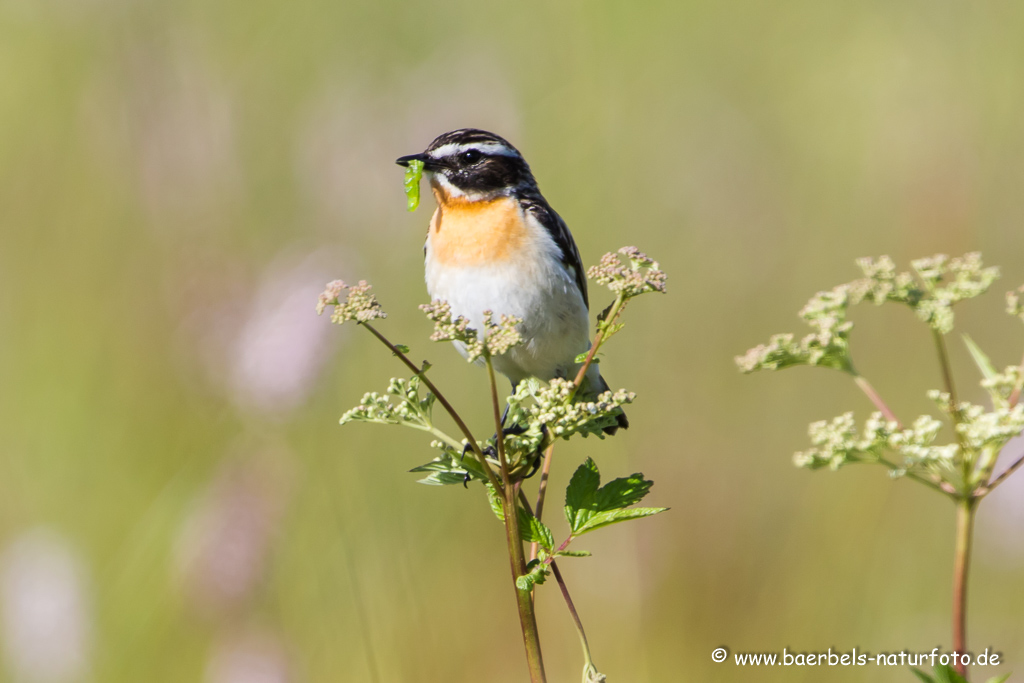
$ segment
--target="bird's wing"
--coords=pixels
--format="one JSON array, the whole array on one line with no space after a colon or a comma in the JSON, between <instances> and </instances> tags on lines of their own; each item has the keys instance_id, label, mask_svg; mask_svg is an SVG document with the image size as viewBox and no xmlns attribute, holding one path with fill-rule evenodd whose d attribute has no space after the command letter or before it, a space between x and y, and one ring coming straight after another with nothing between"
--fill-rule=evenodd
<instances>
[{"instance_id":1,"label":"bird's wing","mask_svg":"<svg viewBox=\"0 0 1024 683\"><path fill-rule=\"evenodd\" d=\"M539 200L530 198L522 200L525 210L536 219L538 223L546 229L561 252L561 261L574 278L585 305L589 309L589 305L586 275L577 246L565 222L543 199Z\"/></svg>"}]
</instances>

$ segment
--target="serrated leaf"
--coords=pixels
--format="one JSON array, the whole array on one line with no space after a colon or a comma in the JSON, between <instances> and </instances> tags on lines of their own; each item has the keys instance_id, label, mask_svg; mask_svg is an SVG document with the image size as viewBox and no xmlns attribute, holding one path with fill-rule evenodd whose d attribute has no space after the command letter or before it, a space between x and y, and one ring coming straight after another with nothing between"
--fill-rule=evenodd
<instances>
[{"instance_id":1,"label":"serrated leaf","mask_svg":"<svg viewBox=\"0 0 1024 683\"><path fill-rule=\"evenodd\" d=\"M526 591L531 591L535 585L542 584L545 582L549 570L546 565L537 560L533 560L527 565L528 573L517 577L516 580L516 585L519 590Z\"/></svg>"},{"instance_id":2,"label":"serrated leaf","mask_svg":"<svg viewBox=\"0 0 1024 683\"><path fill-rule=\"evenodd\" d=\"M485 484L488 498L489 505L494 513L500 521L504 522L504 513L502 501L493 486L489 482Z\"/></svg>"},{"instance_id":3,"label":"serrated leaf","mask_svg":"<svg viewBox=\"0 0 1024 683\"><path fill-rule=\"evenodd\" d=\"M460 485L465 483L465 473L460 474L455 472L434 472L416 482L429 485Z\"/></svg>"},{"instance_id":4,"label":"serrated leaf","mask_svg":"<svg viewBox=\"0 0 1024 683\"><path fill-rule=\"evenodd\" d=\"M615 479L599 489L597 493L596 500L598 510L607 510L628 507L637 503L645 497L653 485L653 481L645 480L642 473L634 473L628 477Z\"/></svg>"},{"instance_id":5,"label":"serrated leaf","mask_svg":"<svg viewBox=\"0 0 1024 683\"><path fill-rule=\"evenodd\" d=\"M985 379L992 379L999 373L996 369L989 358L973 340L968 334L962 334L964 341L975 363Z\"/></svg>"},{"instance_id":6,"label":"serrated leaf","mask_svg":"<svg viewBox=\"0 0 1024 683\"><path fill-rule=\"evenodd\" d=\"M602 527L621 522L651 516L665 511L669 508L630 508L626 509L617 509L600 512L595 515L587 521L579 531L574 532L575 535L580 535Z\"/></svg>"},{"instance_id":7,"label":"serrated leaf","mask_svg":"<svg viewBox=\"0 0 1024 683\"><path fill-rule=\"evenodd\" d=\"M568 557L588 557L592 555L591 551L569 550L565 550L554 553L555 557L563 556Z\"/></svg>"},{"instance_id":8,"label":"serrated leaf","mask_svg":"<svg viewBox=\"0 0 1024 683\"><path fill-rule=\"evenodd\" d=\"M925 683L934 683L934 679L930 676L918 669L911 666L911 671L921 680Z\"/></svg>"},{"instance_id":9,"label":"serrated leaf","mask_svg":"<svg viewBox=\"0 0 1024 683\"><path fill-rule=\"evenodd\" d=\"M566 518L571 529L575 533L596 511L596 497L600 482L600 473L593 459L589 458L579 466L573 475L566 490L565 509Z\"/></svg>"},{"instance_id":10,"label":"serrated leaf","mask_svg":"<svg viewBox=\"0 0 1024 683\"><path fill-rule=\"evenodd\" d=\"M550 552L554 545L553 535L549 528L523 507L518 507L519 519L519 525L520 535L523 541L531 543L539 543L541 547Z\"/></svg>"},{"instance_id":11,"label":"serrated leaf","mask_svg":"<svg viewBox=\"0 0 1024 683\"><path fill-rule=\"evenodd\" d=\"M1012 672L1003 675L991 678L986 683L1005 683L1009 678Z\"/></svg>"}]
</instances>

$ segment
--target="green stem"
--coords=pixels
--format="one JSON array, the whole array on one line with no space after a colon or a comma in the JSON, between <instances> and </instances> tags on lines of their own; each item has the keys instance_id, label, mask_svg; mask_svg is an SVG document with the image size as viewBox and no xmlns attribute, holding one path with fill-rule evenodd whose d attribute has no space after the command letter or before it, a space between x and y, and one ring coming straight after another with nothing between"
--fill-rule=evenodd
<instances>
[{"instance_id":1,"label":"green stem","mask_svg":"<svg viewBox=\"0 0 1024 683\"><path fill-rule=\"evenodd\" d=\"M961 654L967 652L967 627L966 623L967 609L967 593L970 557L972 545L974 519L977 501L972 498L964 498L957 503L956 538L954 563L952 619L953 621L953 650ZM958 661L957 670L960 675L966 677L968 668Z\"/></svg>"},{"instance_id":2,"label":"green stem","mask_svg":"<svg viewBox=\"0 0 1024 683\"><path fill-rule=\"evenodd\" d=\"M596 668L593 663L592 656L583 625L569 593L563 577L556 562L552 561L550 565L559 587L575 625L584 655L585 660L583 676L583 683L593 679L593 675L598 673Z\"/></svg>"},{"instance_id":3,"label":"green stem","mask_svg":"<svg viewBox=\"0 0 1024 683\"><path fill-rule=\"evenodd\" d=\"M543 510L547 487L554 446L553 441L545 451L543 464L538 489L537 501L535 508L535 516L540 521ZM539 544L535 542L531 544L530 557L531 561L537 557Z\"/></svg>"},{"instance_id":4,"label":"green stem","mask_svg":"<svg viewBox=\"0 0 1024 683\"><path fill-rule=\"evenodd\" d=\"M1024 455L1022 455L989 484L978 491L976 495L976 499L982 497L988 494L1015 471L1024 465Z\"/></svg>"},{"instance_id":5,"label":"green stem","mask_svg":"<svg viewBox=\"0 0 1024 683\"><path fill-rule=\"evenodd\" d=\"M962 495L966 497L971 495L971 475L974 465L973 453L969 448L958 428L963 419L956 393L951 367L942 333L933 328L932 331L942 374L945 388L950 400L950 416L953 422L954 435L960 447L961 457Z\"/></svg>"},{"instance_id":6,"label":"green stem","mask_svg":"<svg viewBox=\"0 0 1024 683\"><path fill-rule=\"evenodd\" d=\"M906 472L904 476L950 496L956 498L958 495L956 489L947 483L935 480L910 472ZM872 461L884 466L891 471L901 469L898 465L885 458L879 457L879 459Z\"/></svg>"},{"instance_id":7,"label":"green stem","mask_svg":"<svg viewBox=\"0 0 1024 683\"><path fill-rule=\"evenodd\" d=\"M504 437L502 433L501 414L493 365L489 354L485 354L486 366L488 371L496 433L496 448L500 465L503 489L500 489L513 587L516 594L516 598L527 661L532 683L546 683L546 679L532 594L532 590L521 590L517 584L517 579L526 574L526 563L518 520L518 497L520 492L518 484L511 483L504 448Z\"/></svg>"},{"instance_id":8,"label":"green stem","mask_svg":"<svg viewBox=\"0 0 1024 683\"><path fill-rule=\"evenodd\" d=\"M392 351L427 387L434 395L454 421L464 435L496 492L502 492L498 479L468 427L449 402L426 375L423 369L418 367L399 349L393 344L372 325L367 322L359 323L370 331L374 336Z\"/></svg>"}]
</instances>

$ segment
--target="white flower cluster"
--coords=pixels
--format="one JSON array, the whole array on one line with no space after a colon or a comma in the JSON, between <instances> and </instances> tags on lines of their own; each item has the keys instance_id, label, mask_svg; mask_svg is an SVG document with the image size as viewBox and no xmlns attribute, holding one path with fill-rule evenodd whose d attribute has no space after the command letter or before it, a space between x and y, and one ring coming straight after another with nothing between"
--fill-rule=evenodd
<instances>
[{"instance_id":1,"label":"white flower cluster","mask_svg":"<svg viewBox=\"0 0 1024 683\"><path fill-rule=\"evenodd\" d=\"M852 366L849 354L849 334L854 324L845 319L850 299L849 285L842 285L831 290L819 292L804 307L798 314L815 330L796 343L792 334L781 334L772 336L768 343L750 349L745 355L735 357L735 361L742 372L749 373L763 369L778 369L795 365L806 365L830 367L851 372Z\"/></svg>"},{"instance_id":2,"label":"white flower cluster","mask_svg":"<svg viewBox=\"0 0 1024 683\"><path fill-rule=\"evenodd\" d=\"M484 310L483 331L479 332L469 326L469 322L463 315L453 319L450 306L447 302L439 300L419 307L435 325L435 330L430 339L434 341L451 341L463 344L468 362L474 362L486 353L492 356L504 354L513 347L522 343L522 338L517 329L522 320L513 316L502 314L497 323L493 322L493 312Z\"/></svg>"},{"instance_id":3,"label":"white flower cluster","mask_svg":"<svg viewBox=\"0 0 1024 683\"><path fill-rule=\"evenodd\" d=\"M978 296L986 291L999 276L998 267L984 268L980 253L974 252L952 259L943 254L912 261L912 266L922 285L908 272L896 273L895 266L887 255L878 259L862 258L857 261L866 277L850 284L854 304L867 299L878 305L887 301L901 302L913 308L918 317L944 335L953 329L953 305L960 301Z\"/></svg>"},{"instance_id":4,"label":"white flower cluster","mask_svg":"<svg viewBox=\"0 0 1024 683\"><path fill-rule=\"evenodd\" d=\"M381 308L375 296L371 292L372 287L365 281L361 281L356 285L350 286L340 280L335 280L327 284L324 292L319 295L318 303L316 309L318 315L322 314L327 306L335 306L334 311L331 316L331 322L339 324L352 320L361 323L380 318L386 318L387 314ZM340 295L344 290L348 291L345 301L341 302Z\"/></svg>"},{"instance_id":5,"label":"white flower cluster","mask_svg":"<svg viewBox=\"0 0 1024 683\"><path fill-rule=\"evenodd\" d=\"M623 389L605 392L597 396L592 400L580 400L570 401L573 391L573 382L560 378L555 378L545 387L538 389L534 396L536 403L528 408L527 412L531 423L544 424L553 436L565 438L577 433L587 434L595 434L603 438L602 428L615 425L617 416L624 405L632 403L636 395Z\"/></svg>"},{"instance_id":6,"label":"white flower cluster","mask_svg":"<svg viewBox=\"0 0 1024 683\"><path fill-rule=\"evenodd\" d=\"M386 424L403 424L421 429L430 428L432 408L435 398L430 392L423 399L419 395L420 381L417 376L408 380L400 378L392 378L385 393L371 392L364 395L359 405L346 412L340 419L341 424L358 421Z\"/></svg>"},{"instance_id":7,"label":"white flower cluster","mask_svg":"<svg viewBox=\"0 0 1024 683\"><path fill-rule=\"evenodd\" d=\"M909 429L900 430L896 422L886 421L880 412L873 413L866 422L862 432L858 435L853 414L848 412L830 421L820 421L811 424L808 431L814 448L794 454L794 461L797 466L813 469L828 467L835 470L845 465L857 462L876 462L882 459L884 450L889 449L903 456L903 473L916 468L931 469L930 465L952 463L960 449L956 444L940 446L932 445L942 426L941 422L927 415L920 416Z\"/></svg>"},{"instance_id":8,"label":"white flower cluster","mask_svg":"<svg viewBox=\"0 0 1024 683\"><path fill-rule=\"evenodd\" d=\"M1024 321L1024 285L1018 289L1009 291L1006 295L1007 307L1007 312L1012 316L1017 317Z\"/></svg>"},{"instance_id":9,"label":"white flower cluster","mask_svg":"<svg viewBox=\"0 0 1024 683\"><path fill-rule=\"evenodd\" d=\"M1020 386L1024 379L1021 366L1015 365L1006 367L1003 373L998 373L981 381L981 385L992 394L994 398L1004 401L1008 400L1016 388Z\"/></svg>"},{"instance_id":10,"label":"white flower cluster","mask_svg":"<svg viewBox=\"0 0 1024 683\"><path fill-rule=\"evenodd\" d=\"M658 263L634 246L620 248L617 253L606 253L601 259L600 264L588 269L587 276L617 293L622 293L627 299L648 292L656 292L665 293L667 276L660 268ZM620 254L629 262L628 267L624 266Z\"/></svg>"},{"instance_id":11,"label":"white flower cluster","mask_svg":"<svg viewBox=\"0 0 1024 683\"><path fill-rule=\"evenodd\" d=\"M1019 404L1012 408L1002 407L987 413L983 407L964 402L960 404L960 411L963 421L957 428L967 447L978 452L986 447L1000 449L1004 444L1024 431L1024 404Z\"/></svg>"}]
</instances>

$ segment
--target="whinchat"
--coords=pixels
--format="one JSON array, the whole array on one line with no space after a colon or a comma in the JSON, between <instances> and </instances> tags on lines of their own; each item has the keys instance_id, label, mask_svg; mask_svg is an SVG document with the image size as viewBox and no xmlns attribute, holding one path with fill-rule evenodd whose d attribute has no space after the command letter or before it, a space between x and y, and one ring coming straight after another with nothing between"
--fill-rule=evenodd
<instances>
[{"instance_id":1,"label":"whinchat","mask_svg":"<svg viewBox=\"0 0 1024 683\"><path fill-rule=\"evenodd\" d=\"M431 219L424 248L426 285L431 299L448 301L453 316L462 315L474 329L482 329L485 310L522 319L518 329L525 343L494 359L494 367L516 386L528 376L548 381L556 377L573 379L581 366L575 359L590 348L587 283L579 252L567 225L543 197L523 155L504 138L478 129L460 129L438 136L423 153L400 157L396 162L406 167L412 160L420 160L438 206ZM595 363L589 368L580 393L593 396L609 388ZM618 415L618 427L629 427L625 414ZM614 426L604 430L611 435L618 428Z\"/></svg>"}]
</instances>

